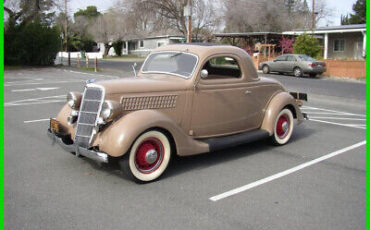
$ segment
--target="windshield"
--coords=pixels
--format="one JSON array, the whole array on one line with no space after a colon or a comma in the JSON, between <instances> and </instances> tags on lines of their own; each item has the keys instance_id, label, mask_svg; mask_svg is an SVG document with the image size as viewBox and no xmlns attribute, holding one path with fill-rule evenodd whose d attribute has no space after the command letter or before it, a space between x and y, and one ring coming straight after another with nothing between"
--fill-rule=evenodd
<instances>
[{"instance_id":1,"label":"windshield","mask_svg":"<svg viewBox=\"0 0 370 230\"><path fill-rule=\"evenodd\" d=\"M312 62L317 61L315 59L309 56L305 55L299 55L299 58L303 61L310 61Z\"/></svg>"},{"instance_id":2,"label":"windshield","mask_svg":"<svg viewBox=\"0 0 370 230\"><path fill-rule=\"evenodd\" d=\"M186 78L190 78L195 68L198 61L198 57L192 54L179 52L161 52L157 53L153 53L148 56L143 65L142 70L143 73L166 73Z\"/></svg>"}]
</instances>

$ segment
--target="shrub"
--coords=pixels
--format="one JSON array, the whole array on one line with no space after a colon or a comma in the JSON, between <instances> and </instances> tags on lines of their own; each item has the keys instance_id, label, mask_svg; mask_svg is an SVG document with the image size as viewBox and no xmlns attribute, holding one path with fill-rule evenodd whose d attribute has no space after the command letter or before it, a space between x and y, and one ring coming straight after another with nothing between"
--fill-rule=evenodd
<instances>
[{"instance_id":1,"label":"shrub","mask_svg":"<svg viewBox=\"0 0 370 230\"><path fill-rule=\"evenodd\" d=\"M22 23L17 25L10 25L4 35L4 61L5 65L53 65L57 53L60 48L60 40L59 31L54 27L50 27L37 20L26 24Z\"/></svg>"},{"instance_id":2,"label":"shrub","mask_svg":"<svg viewBox=\"0 0 370 230\"><path fill-rule=\"evenodd\" d=\"M295 43L293 52L297 54L305 54L314 58L319 58L321 54L321 48L317 39L307 34L302 34L304 35L301 35L297 38Z\"/></svg>"},{"instance_id":3,"label":"shrub","mask_svg":"<svg viewBox=\"0 0 370 230\"><path fill-rule=\"evenodd\" d=\"M123 41L119 40L114 42L113 43L112 45L114 49L116 54L119 56L120 56L122 55Z\"/></svg>"}]
</instances>

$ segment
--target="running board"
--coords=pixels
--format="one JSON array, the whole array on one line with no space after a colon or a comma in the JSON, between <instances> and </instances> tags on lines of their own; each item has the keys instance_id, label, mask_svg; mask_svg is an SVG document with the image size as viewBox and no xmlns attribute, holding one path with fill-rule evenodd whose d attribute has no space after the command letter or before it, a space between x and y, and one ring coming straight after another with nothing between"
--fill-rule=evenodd
<instances>
[{"instance_id":1,"label":"running board","mask_svg":"<svg viewBox=\"0 0 370 230\"><path fill-rule=\"evenodd\" d=\"M269 137L269 132L263 130L257 129L259 130L250 131L243 133L233 135L229 136L219 137L210 138L201 140L209 145L209 148L210 152L232 147L252 142Z\"/></svg>"}]
</instances>

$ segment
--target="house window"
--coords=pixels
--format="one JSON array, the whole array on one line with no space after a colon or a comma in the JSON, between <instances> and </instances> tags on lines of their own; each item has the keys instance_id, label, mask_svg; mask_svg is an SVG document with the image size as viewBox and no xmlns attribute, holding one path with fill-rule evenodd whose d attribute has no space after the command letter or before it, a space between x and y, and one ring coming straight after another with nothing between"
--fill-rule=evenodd
<instances>
[{"instance_id":1,"label":"house window","mask_svg":"<svg viewBox=\"0 0 370 230\"><path fill-rule=\"evenodd\" d=\"M344 50L345 44L345 40L343 39L335 39L334 42L334 51L337 52L343 52Z\"/></svg>"},{"instance_id":2,"label":"house window","mask_svg":"<svg viewBox=\"0 0 370 230\"><path fill-rule=\"evenodd\" d=\"M143 48L144 46L144 42L145 41L141 40L139 42L139 48Z\"/></svg>"},{"instance_id":3,"label":"house window","mask_svg":"<svg viewBox=\"0 0 370 230\"><path fill-rule=\"evenodd\" d=\"M158 42L157 44L157 48L158 47L165 45L165 42Z\"/></svg>"}]
</instances>

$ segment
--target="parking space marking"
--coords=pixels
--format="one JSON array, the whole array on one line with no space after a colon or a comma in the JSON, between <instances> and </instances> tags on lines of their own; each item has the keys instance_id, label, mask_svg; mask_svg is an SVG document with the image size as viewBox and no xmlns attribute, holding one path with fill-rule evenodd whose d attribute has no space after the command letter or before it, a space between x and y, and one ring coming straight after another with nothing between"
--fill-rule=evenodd
<instances>
[{"instance_id":1,"label":"parking space marking","mask_svg":"<svg viewBox=\"0 0 370 230\"><path fill-rule=\"evenodd\" d=\"M65 95L60 95L56 96L52 96L36 98L27 99L14 101L4 103L4 107L20 106L24 105L28 105L43 104L52 103L65 102Z\"/></svg>"},{"instance_id":2,"label":"parking space marking","mask_svg":"<svg viewBox=\"0 0 370 230\"><path fill-rule=\"evenodd\" d=\"M39 122L48 121L51 119L49 118L44 118L46 119L42 119L32 120L24 121L24 123L30 123Z\"/></svg>"},{"instance_id":3,"label":"parking space marking","mask_svg":"<svg viewBox=\"0 0 370 230\"><path fill-rule=\"evenodd\" d=\"M68 81L62 81L46 82L36 82L20 83L4 84L4 87L18 86L27 85L34 85L51 84L56 84L71 83L82 82L86 82L83 80L72 80Z\"/></svg>"},{"instance_id":4,"label":"parking space marking","mask_svg":"<svg viewBox=\"0 0 370 230\"><path fill-rule=\"evenodd\" d=\"M332 110L320 108L308 106L302 106L302 108L301 106L302 110L319 110L324 111L331 112L335 114L337 113L351 115L355 115L364 116L366 115L358 114L350 113L336 110Z\"/></svg>"},{"instance_id":5,"label":"parking space marking","mask_svg":"<svg viewBox=\"0 0 370 230\"><path fill-rule=\"evenodd\" d=\"M303 106L302 111L306 112L308 115L310 121L311 121L335 125L346 127L362 129L366 129L366 115L361 114L351 113L335 110L326 109L320 108L315 107ZM345 122L350 122L352 121L356 121L354 122L358 124L351 124Z\"/></svg>"},{"instance_id":6,"label":"parking space marking","mask_svg":"<svg viewBox=\"0 0 370 230\"><path fill-rule=\"evenodd\" d=\"M363 124L348 124L333 122L323 120L313 119L311 118L308 120L313 121L323 123L335 125L347 127L362 129L366 129L366 127L363 127Z\"/></svg>"},{"instance_id":7,"label":"parking space marking","mask_svg":"<svg viewBox=\"0 0 370 230\"><path fill-rule=\"evenodd\" d=\"M351 116L362 117L366 117L366 115L356 114L340 113L323 112L308 112L308 114L319 115L326 115L341 116Z\"/></svg>"},{"instance_id":8,"label":"parking space marking","mask_svg":"<svg viewBox=\"0 0 370 230\"><path fill-rule=\"evenodd\" d=\"M111 75L95 74L82 72L69 70L64 70L67 72L76 73L85 75L101 77L108 77L116 79L121 78L118 76Z\"/></svg>"},{"instance_id":9,"label":"parking space marking","mask_svg":"<svg viewBox=\"0 0 370 230\"><path fill-rule=\"evenodd\" d=\"M26 82L35 81L40 81L44 79L42 78L34 78L36 79L31 79L23 81L17 81L3 82L6 84L19 83L22 82L20 83L24 82L22 83Z\"/></svg>"},{"instance_id":10,"label":"parking space marking","mask_svg":"<svg viewBox=\"0 0 370 230\"><path fill-rule=\"evenodd\" d=\"M251 183L231 190L209 198L211 201L215 202L226 198L240 193L272 181L288 175L323 161L333 157L344 153L357 148L366 144L365 140L350 146L341 149L323 156L307 162L286 170L270 176L257 181Z\"/></svg>"},{"instance_id":11,"label":"parking space marking","mask_svg":"<svg viewBox=\"0 0 370 230\"><path fill-rule=\"evenodd\" d=\"M366 121L366 119L362 118L355 118L339 117L314 117L310 116L310 119L314 118L315 119L323 119L338 120L355 120Z\"/></svg>"},{"instance_id":12,"label":"parking space marking","mask_svg":"<svg viewBox=\"0 0 370 230\"><path fill-rule=\"evenodd\" d=\"M47 91L59 89L59 87L43 87L41 88L37 88L21 89L16 89L10 91L12 92L24 92L39 91Z\"/></svg>"}]
</instances>

